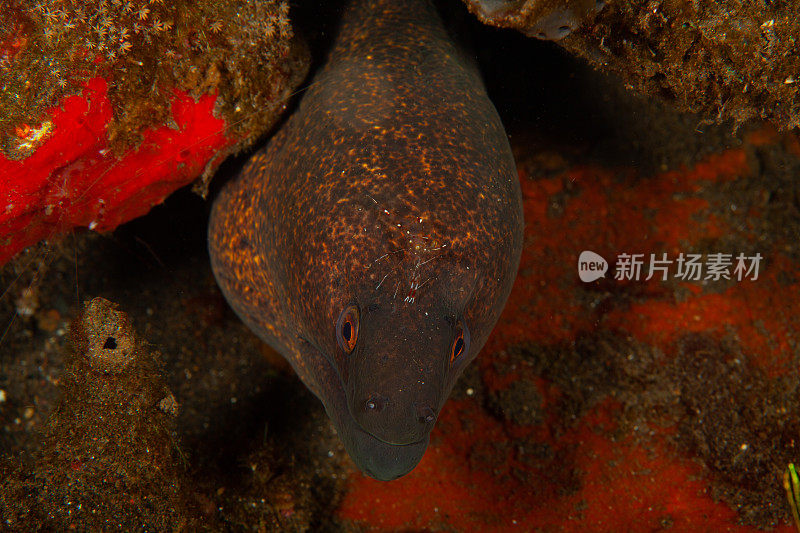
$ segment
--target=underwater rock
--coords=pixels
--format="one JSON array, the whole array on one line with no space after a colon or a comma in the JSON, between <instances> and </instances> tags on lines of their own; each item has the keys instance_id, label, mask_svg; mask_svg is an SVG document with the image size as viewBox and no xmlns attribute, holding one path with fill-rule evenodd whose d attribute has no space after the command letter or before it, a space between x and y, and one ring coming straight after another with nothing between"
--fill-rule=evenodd
<instances>
[{"instance_id":1,"label":"underwater rock","mask_svg":"<svg viewBox=\"0 0 800 533\"><path fill-rule=\"evenodd\" d=\"M546 40L559 40L567 36L579 26L591 15L601 10L606 3L601 0L464 0L470 10L484 23L501 27L515 28L528 36Z\"/></svg>"},{"instance_id":2,"label":"underwater rock","mask_svg":"<svg viewBox=\"0 0 800 533\"><path fill-rule=\"evenodd\" d=\"M796 43L800 37L800 6L797 2L691 1L636 0L631 2L611 2L594 20L590 27L583 28L561 42L566 50L586 59L597 68L618 74L628 87L641 94L665 100L680 110L698 113L708 122L731 121L735 126L752 119L767 119L782 130L800 126L800 57L796 52Z\"/></svg>"},{"instance_id":3,"label":"underwater rock","mask_svg":"<svg viewBox=\"0 0 800 533\"><path fill-rule=\"evenodd\" d=\"M119 374L125 371L126 367L134 362L136 354L136 337L130 320L126 314L118 310L116 305L102 298L95 298L87 304L80 324L76 329L76 334L74 340L76 344L75 348L84 355L85 359L93 370L113 374Z\"/></svg>"},{"instance_id":4,"label":"underwater rock","mask_svg":"<svg viewBox=\"0 0 800 533\"><path fill-rule=\"evenodd\" d=\"M179 530L196 522L182 491L188 485L184 480L184 469L174 433L172 417L159 407L163 399L171 397L160 371L156 353L151 353L134 331L128 316L106 299L96 298L86 304L83 316L74 323L71 333L75 350L61 380L62 397L44 432L40 449L1 466L6 480L0 492L0 511L4 526L14 530L151 530L156 531Z\"/></svg>"},{"instance_id":5,"label":"underwater rock","mask_svg":"<svg viewBox=\"0 0 800 533\"><path fill-rule=\"evenodd\" d=\"M735 127L751 119L767 119L784 131L800 125L800 57L795 51L800 35L800 5L796 2L694 1L636 0L628 2L609 2L581 0L464 0L471 12L485 24L516 29L528 36L557 41L565 50L588 61L597 69L619 75L628 88L642 95L668 102L679 110L700 114L707 123L730 121Z\"/></svg>"},{"instance_id":6,"label":"underwater rock","mask_svg":"<svg viewBox=\"0 0 800 533\"><path fill-rule=\"evenodd\" d=\"M24 247L78 227L105 232L146 212L172 192L203 175L208 178L226 156L249 145L272 126L283 111L286 100L308 70L308 50L293 35L286 2L203 1L195 3L97 0L90 2L71 0L54 4L12 0L3 3L4 15L0 20L0 151L0 265Z\"/></svg>"}]
</instances>

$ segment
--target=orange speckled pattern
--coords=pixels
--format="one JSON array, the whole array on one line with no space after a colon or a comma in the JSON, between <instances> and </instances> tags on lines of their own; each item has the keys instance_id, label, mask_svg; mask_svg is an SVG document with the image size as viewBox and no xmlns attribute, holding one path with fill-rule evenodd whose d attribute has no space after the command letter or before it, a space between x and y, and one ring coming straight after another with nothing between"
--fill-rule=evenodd
<instances>
[{"instance_id":1,"label":"orange speckled pattern","mask_svg":"<svg viewBox=\"0 0 800 533\"><path fill-rule=\"evenodd\" d=\"M523 218L519 181L505 131L473 65L449 39L431 5L425 1L384 1L353 2L345 11L337 40L324 67L316 76L299 107L266 148L254 155L237 179L227 185L214 203L209 230L209 247L216 278L233 309L258 335L284 355L308 387L323 401L349 453L361 469L378 479L393 479L408 472L423 456L434 421L461 371L479 352L498 318L511 289L521 253ZM355 349L348 355L337 341L337 319L350 305L356 308L360 324ZM464 340L464 352L451 363L450 356L458 337ZM365 412L374 398L380 399L379 413Z\"/></svg>"}]
</instances>

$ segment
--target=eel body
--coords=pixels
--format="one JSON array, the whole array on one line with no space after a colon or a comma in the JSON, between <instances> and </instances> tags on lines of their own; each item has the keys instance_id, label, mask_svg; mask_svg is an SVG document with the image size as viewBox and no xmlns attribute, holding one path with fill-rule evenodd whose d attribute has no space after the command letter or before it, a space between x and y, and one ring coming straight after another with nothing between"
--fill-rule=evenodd
<instances>
[{"instance_id":1,"label":"eel body","mask_svg":"<svg viewBox=\"0 0 800 533\"><path fill-rule=\"evenodd\" d=\"M507 137L474 65L450 39L433 7L426 0L359 0L347 6L333 49L296 110L265 148L257 152L214 201L209 228L209 248L214 274L231 307L254 332L281 353L324 405L350 455L362 472L388 481L410 472L423 456L435 421L459 374L482 348L508 297L518 266L522 245L523 220L520 187Z\"/></svg>"}]
</instances>

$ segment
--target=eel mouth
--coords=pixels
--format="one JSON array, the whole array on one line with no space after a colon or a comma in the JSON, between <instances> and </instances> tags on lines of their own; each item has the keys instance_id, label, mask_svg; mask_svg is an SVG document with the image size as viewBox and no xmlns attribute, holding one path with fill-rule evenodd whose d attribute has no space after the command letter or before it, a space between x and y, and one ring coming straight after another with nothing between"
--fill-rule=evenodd
<instances>
[{"instance_id":1,"label":"eel mouth","mask_svg":"<svg viewBox=\"0 0 800 533\"><path fill-rule=\"evenodd\" d=\"M316 355L324 360L325 364L317 366L319 383L328 385L320 387L318 394L348 453L359 469L369 476L382 481L394 480L408 473L418 464L425 452L429 443L429 433L416 442L401 444L384 441L362 427L351 413L344 384L338 371L330 360L318 349L309 343Z\"/></svg>"},{"instance_id":2,"label":"eel mouth","mask_svg":"<svg viewBox=\"0 0 800 533\"><path fill-rule=\"evenodd\" d=\"M402 445L387 443L364 431L358 426L352 426L346 429L335 422L340 432L349 454L359 468L366 474L378 480L389 481L399 478L407 474L417 466L427 449L429 442L428 436L417 442Z\"/></svg>"},{"instance_id":3,"label":"eel mouth","mask_svg":"<svg viewBox=\"0 0 800 533\"><path fill-rule=\"evenodd\" d=\"M381 443L387 446L399 447L410 446L415 446L428 441L427 435L424 437L415 441L409 442L393 442L382 438L363 427L355 418L352 414L352 412L349 412L351 421L354 428Z\"/></svg>"}]
</instances>

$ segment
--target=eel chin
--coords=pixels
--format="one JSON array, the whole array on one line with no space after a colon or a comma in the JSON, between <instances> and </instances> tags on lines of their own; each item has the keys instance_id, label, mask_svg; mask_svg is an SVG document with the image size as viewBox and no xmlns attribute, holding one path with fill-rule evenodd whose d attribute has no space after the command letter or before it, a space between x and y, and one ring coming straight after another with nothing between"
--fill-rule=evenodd
<instances>
[{"instance_id":1,"label":"eel chin","mask_svg":"<svg viewBox=\"0 0 800 533\"><path fill-rule=\"evenodd\" d=\"M327 358L309 344L305 344L305 355L316 359L317 363L314 367L317 387L309 387L323 403L329 417L332 421L348 453L359 469L369 476L382 481L394 480L408 473L419 463L427 448L430 438L429 434L417 442L406 444L393 444L385 442L364 430L350 412L344 386L338 373Z\"/></svg>"},{"instance_id":2,"label":"eel chin","mask_svg":"<svg viewBox=\"0 0 800 533\"><path fill-rule=\"evenodd\" d=\"M331 419L348 453L359 469L371 477L384 481L391 481L408 473L419 463L429 444L429 433L420 441L408 444L390 444L376 437L362 428L351 414L343 387L337 378L335 385L327 388L325 396L322 400Z\"/></svg>"},{"instance_id":3,"label":"eel chin","mask_svg":"<svg viewBox=\"0 0 800 533\"><path fill-rule=\"evenodd\" d=\"M382 481L390 481L398 478L410 472L420 461L426 450L429 443L429 435L419 442L405 445L395 445L384 442L363 430L354 421L350 423L342 424L335 421L335 425L349 454L359 468L369 476Z\"/></svg>"},{"instance_id":4,"label":"eel chin","mask_svg":"<svg viewBox=\"0 0 800 533\"><path fill-rule=\"evenodd\" d=\"M300 336L301 342L298 347L302 358L309 362L306 369L310 370L313 377L310 381L306 373L296 372L300 378L322 403L348 453L359 469L369 476L382 481L389 481L399 478L413 470L422 458L429 444L430 434L426 434L421 440L407 444L392 444L384 441L364 430L350 412L343 382L333 363L318 348ZM276 344L272 347L281 352L283 348ZM265 341L269 342L268 338L262 337Z\"/></svg>"}]
</instances>

